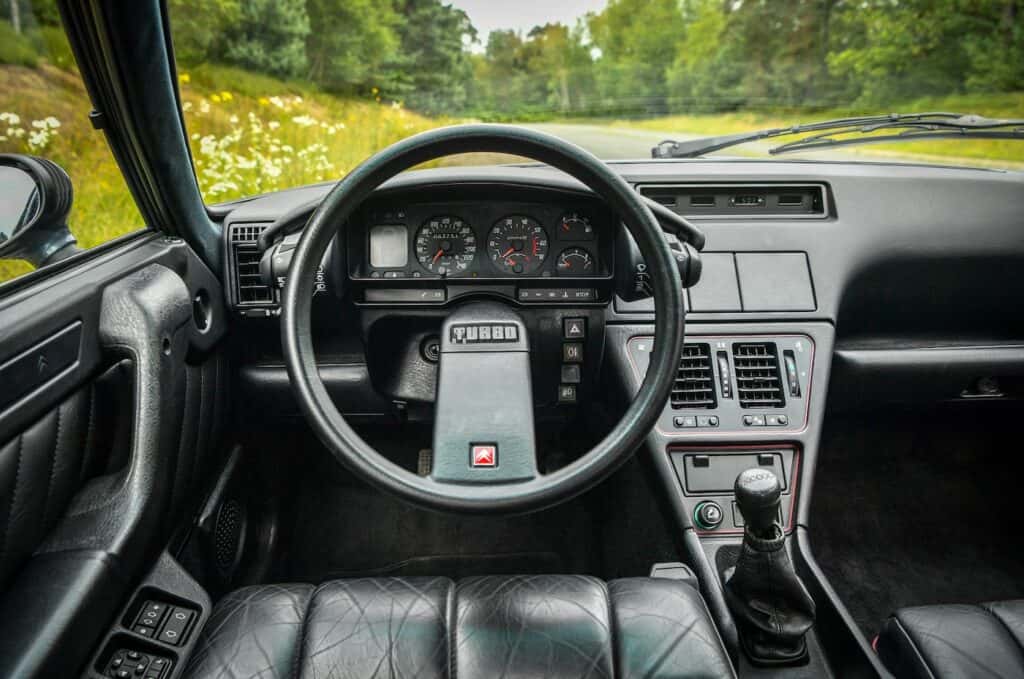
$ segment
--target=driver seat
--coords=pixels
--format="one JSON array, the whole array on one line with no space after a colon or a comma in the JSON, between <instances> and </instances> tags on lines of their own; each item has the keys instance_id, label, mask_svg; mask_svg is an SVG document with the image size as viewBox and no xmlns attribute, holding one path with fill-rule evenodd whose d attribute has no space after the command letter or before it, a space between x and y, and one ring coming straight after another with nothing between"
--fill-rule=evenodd
<instances>
[{"instance_id":1,"label":"driver seat","mask_svg":"<svg viewBox=\"0 0 1024 679\"><path fill-rule=\"evenodd\" d=\"M455 582L443 577L371 578L329 581L318 586L306 584L263 585L244 588L227 595L216 606L202 633L184 676L191 679L221 677L301 678L444 677L462 679L500 677L736 677L731 662L700 594L686 581L649 578L621 579L607 583L593 577L573 575L477 576Z\"/></svg>"}]
</instances>

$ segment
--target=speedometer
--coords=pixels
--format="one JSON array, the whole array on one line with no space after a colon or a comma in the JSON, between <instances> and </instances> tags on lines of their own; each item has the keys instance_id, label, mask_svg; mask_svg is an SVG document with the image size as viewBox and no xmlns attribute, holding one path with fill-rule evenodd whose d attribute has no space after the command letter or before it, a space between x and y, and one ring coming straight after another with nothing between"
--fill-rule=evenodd
<instances>
[{"instance_id":1,"label":"speedometer","mask_svg":"<svg viewBox=\"0 0 1024 679\"><path fill-rule=\"evenodd\" d=\"M488 253L493 263L499 270L513 274L527 274L535 272L543 263L548 253L548 236L542 226L534 219L525 216L511 215L497 221L489 234L487 243Z\"/></svg>"},{"instance_id":2,"label":"speedometer","mask_svg":"<svg viewBox=\"0 0 1024 679\"><path fill-rule=\"evenodd\" d=\"M476 237L471 227L458 217L445 215L429 218L416 233L415 242L415 249L417 260L427 271L443 276L453 275L465 272L473 262L477 248Z\"/></svg>"}]
</instances>

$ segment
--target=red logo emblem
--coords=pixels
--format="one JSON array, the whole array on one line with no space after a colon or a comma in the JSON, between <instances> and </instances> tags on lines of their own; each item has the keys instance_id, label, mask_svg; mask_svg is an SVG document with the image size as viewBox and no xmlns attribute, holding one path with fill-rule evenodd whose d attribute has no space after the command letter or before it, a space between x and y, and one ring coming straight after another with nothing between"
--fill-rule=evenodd
<instances>
[{"instance_id":1,"label":"red logo emblem","mask_svg":"<svg viewBox=\"0 0 1024 679\"><path fill-rule=\"evenodd\" d=\"M497 446L492 444L485 444L483 445L471 445L471 463L473 467L497 467Z\"/></svg>"}]
</instances>

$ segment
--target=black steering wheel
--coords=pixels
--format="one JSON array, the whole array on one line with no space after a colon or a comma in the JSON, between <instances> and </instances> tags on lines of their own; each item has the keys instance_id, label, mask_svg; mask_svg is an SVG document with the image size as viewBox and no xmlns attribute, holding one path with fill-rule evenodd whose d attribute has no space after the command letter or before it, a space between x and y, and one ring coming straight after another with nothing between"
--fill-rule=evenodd
<instances>
[{"instance_id":1,"label":"black steering wheel","mask_svg":"<svg viewBox=\"0 0 1024 679\"><path fill-rule=\"evenodd\" d=\"M352 171L330 191L308 222L292 259L282 302L282 341L285 361L298 403L319 438L340 462L369 483L413 503L435 509L467 513L522 512L544 508L569 499L604 479L630 457L656 422L670 394L683 341L684 315L680 275L657 221L641 197L622 177L587 151L555 137L520 127L476 124L440 128L407 138L377 153ZM533 416L529 368L521 369L530 352L525 327L511 307L473 305L455 309L444 324L438 384L432 474L418 476L389 461L360 438L336 408L317 371L311 331L311 303L316 269L336 230L378 186L401 171L436 158L469 151L520 155L548 164L580 180L608 203L630 229L647 264L656 310L654 346L645 378L621 420L603 440L577 461L550 474L538 474L533 443ZM514 366L502 374L503 390L487 392L487 398L459 398L451 395L467 393L458 387L499 366ZM513 328L514 342L465 345L465 330L479 322ZM508 417L517 415L516 436L509 436Z\"/></svg>"}]
</instances>

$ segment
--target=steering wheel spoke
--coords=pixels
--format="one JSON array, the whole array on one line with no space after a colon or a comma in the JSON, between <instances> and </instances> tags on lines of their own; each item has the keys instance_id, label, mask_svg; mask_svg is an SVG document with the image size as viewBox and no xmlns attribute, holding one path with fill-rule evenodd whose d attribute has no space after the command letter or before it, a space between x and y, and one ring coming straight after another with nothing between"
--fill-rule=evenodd
<instances>
[{"instance_id":1,"label":"steering wheel spoke","mask_svg":"<svg viewBox=\"0 0 1024 679\"><path fill-rule=\"evenodd\" d=\"M504 484L530 481L537 476L536 451L530 366L529 341L525 324L516 312L498 303L476 303L458 309L447 318L442 328L433 440L434 462L431 478L439 482L459 484Z\"/></svg>"}]
</instances>

